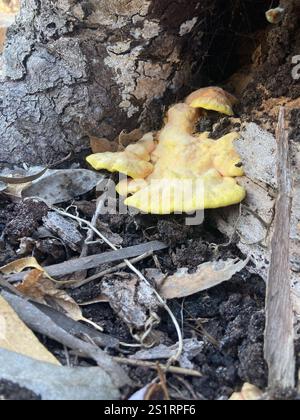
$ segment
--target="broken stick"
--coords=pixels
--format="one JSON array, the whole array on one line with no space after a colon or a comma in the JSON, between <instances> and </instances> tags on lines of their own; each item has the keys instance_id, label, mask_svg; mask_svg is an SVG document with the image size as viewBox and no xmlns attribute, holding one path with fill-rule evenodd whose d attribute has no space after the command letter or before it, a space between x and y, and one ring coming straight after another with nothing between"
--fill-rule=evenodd
<instances>
[{"instance_id":1,"label":"broken stick","mask_svg":"<svg viewBox=\"0 0 300 420\"><path fill-rule=\"evenodd\" d=\"M2 291L1 295L11 306L26 325L34 331L50 338L75 351L83 357L88 357L94 360L98 365L100 367L107 372L116 386L121 387L125 385L130 384L130 380L125 372L110 356L95 345L86 342L73 336L59 326L48 316L27 300L20 297L4 291Z\"/></svg>"},{"instance_id":2,"label":"broken stick","mask_svg":"<svg viewBox=\"0 0 300 420\"><path fill-rule=\"evenodd\" d=\"M267 286L266 309L265 352L265 356L269 369L269 388L294 388L295 384L295 358L294 339L293 316L293 308L291 294L290 257L290 233L292 198L292 184L289 157L289 136L285 124L285 110L281 107L277 132L278 156L278 197L276 205L276 211L273 236L271 246L271 260Z\"/></svg>"},{"instance_id":3,"label":"broken stick","mask_svg":"<svg viewBox=\"0 0 300 420\"><path fill-rule=\"evenodd\" d=\"M100 254L89 256L87 257L74 259L69 261L44 268L47 273L52 277L58 277L74 273L78 271L86 270L99 267L101 265L139 256L140 256L151 251L152 252L162 250L169 247L165 244L158 241L153 241L151 242L126 248L115 251L111 251ZM18 273L9 277L9 281L12 282L21 281L26 274L27 273Z\"/></svg>"}]
</instances>

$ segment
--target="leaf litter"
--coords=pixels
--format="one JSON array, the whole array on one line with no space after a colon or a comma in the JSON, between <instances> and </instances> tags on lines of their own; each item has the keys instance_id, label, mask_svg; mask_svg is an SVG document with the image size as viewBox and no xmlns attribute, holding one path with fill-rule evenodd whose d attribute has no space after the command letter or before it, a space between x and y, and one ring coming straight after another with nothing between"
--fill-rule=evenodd
<instances>
[{"instance_id":1,"label":"leaf litter","mask_svg":"<svg viewBox=\"0 0 300 420\"><path fill-rule=\"evenodd\" d=\"M96 273L91 276L91 287L96 287L98 299L99 295L108 302L114 312L127 326L133 340L119 341L112 336L113 345L133 349L138 345L150 349L132 353L130 359L116 358L118 363L134 367L143 366L154 371L156 365L152 361L159 361L165 372L176 372L180 375L202 375L195 370L192 361L203 349L203 342L195 339L187 339L167 345L160 342L159 332L161 321L161 312L164 305L157 297L158 293L162 298L173 299L195 294L228 280L245 266L242 261L231 260L208 263L199 266L196 273L189 273L189 269L179 269L175 275L166 276L158 269L156 275L163 276L165 289L155 282L145 281L145 276L125 258L129 255L138 261L150 261L153 255L153 250L166 249L165 245L148 241L149 246L139 247L135 253L130 253L130 245L127 250L123 235L111 230L110 222L103 218L96 218L96 225L88 223L71 210L63 211L53 207L53 202L66 202L85 193L88 189L65 193L67 181L64 186L56 182L61 174L56 175L54 183L48 181L54 175L49 171L24 188L22 195L34 196L47 202L48 210L38 223L55 238L59 239L63 247L68 250L69 260L48 268L41 265L35 257L30 256L15 260L0 269L6 280L16 282L15 290L21 295L16 296L3 294L26 325L37 333L55 340L82 355L100 362L94 342L103 345L104 336L97 341L96 332L92 333L76 327L78 321L87 321L94 330L100 327L82 315L82 308L72 296L73 292L67 293L65 289L72 285L72 275L84 268L87 274L93 266ZM79 258L87 232L84 226L94 233L92 240L87 243L88 252L87 257ZM118 260L125 261L115 273L108 274L110 270L116 271L113 266L105 269L105 265ZM106 243L112 248L112 258L105 258L105 253L101 252ZM97 268L101 262L99 274L104 273L98 289L93 277L97 276ZM178 292L170 296L163 291L173 287ZM89 254L93 248L100 254L95 254L95 264ZM129 379L124 375L122 367L118 374L129 384ZM180 367L171 366L172 360L178 360ZM122 271L127 267L131 267L132 275ZM90 305L94 306L99 300L91 298ZM94 182L88 185L95 187L98 181L94 177ZM31 303L21 300L21 296L30 299ZM106 364L102 362L98 365L106 370ZM114 367L114 358L107 356ZM146 357L143 351L155 355ZM109 373L113 378L116 367ZM90 262L86 271L84 261ZM125 244L125 248L121 251L119 247ZM25 255L27 251L26 245L23 250ZM40 308L32 305L41 305L43 313ZM104 338L106 344L109 338ZM22 235L19 239L24 242ZM75 338L79 334L81 339ZM65 330L61 325L67 326Z\"/></svg>"},{"instance_id":2,"label":"leaf litter","mask_svg":"<svg viewBox=\"0 0 300 420\"><path fill-rule=\"evenodd\" d=\"M145 217L109 216L97 213L105 198L95 200L94 189L106 176L86 169L67 169L57 170L42 168L32 168L29 172L17 173L1 178L0 191L19 206L27 205L33 198L35 203L43 202L47 209L27 231L29 236L24 236L22 230L16 228L15 235L9 235L10 231L3 231L4 238L14 237L14 244L23 244L23 259L15 259L0 269L5 279L0 285L11 292L15 290L16 295L2 291L2 296L24 323L36 333L52 339L74 351L87 363L92 359L112 378L117 389L131 382L121 366L126 364L132 371L142 368L154 371L154 375L162 382L158 366L155 362L159 361L163 372L202 378L201 360L206 357L210 343L207 337L218 335L211 324L216 321L201 316L201 310L193 310L191 304L185 305L185 299L197 302L200 309L209 297L223 283L230 282L235 275L243 277L248 260L237 259L235 253L229 249L211 259L203 256L204 263L180 265L177 261L180 246L186 246L191 234L197 232L196 239L206 234L205 229L189 229L176 220L177 229L182 230L182 244L180 233L176 233L176 241L169 241L167 237L161 237L156 227L158 220ZM137 144L144 135L139 129L129 134L122 132L113 147L104 139L90 139L94 153L121 151L131 145ZM65 254L64 260L47 267L42 256L34 257L38 249L37 242L44 242L47 235L54 237ZM106 311L113 321L111 328L98 315ZM117 356L103 352L98 346L122 352ZM87 215L81 203L92 203L93 212ZM207 248L217 241L215 236L207 235ZM48 232L45 236L36 236L37 227ZM179 299L183 299L181 314L175 309ZM77 321L87 321L82 311L87 314L90 327ZM161 239L173 245L169 248L156 240ZM107 334L101 333L97 324L105 326ZM171 316L169 321L164 318L163 309ZM89 308L79 307L84 300L89 304ZM119 322L122 326L120 337L116 327ZM155 235L146 234L148 229L156 231ZM213 346L223 344L215 338ZM125 357L121 350L125 348L129 356ZM224 383L233 384L229 379L224 379ZM61 210L54 204L64 204ZM197 320L189 310L199 315ZM199 324L204 335L199 336ZM78 279L74 279L77 273L81 273ZM220 312L227 311L221 306ZM147 391L151 385L148 380ZM187 319L190 324L187 330ZM232 320L237 322L238 316Z\"/></svg>"}]
</instances>

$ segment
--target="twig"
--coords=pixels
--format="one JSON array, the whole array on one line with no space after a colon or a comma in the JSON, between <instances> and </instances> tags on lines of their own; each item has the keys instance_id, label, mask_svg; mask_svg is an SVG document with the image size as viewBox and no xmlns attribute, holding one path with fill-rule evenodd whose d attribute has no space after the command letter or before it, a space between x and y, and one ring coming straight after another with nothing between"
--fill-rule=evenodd
<instances>
[{"instance_id":1,"label":"twig","mask_svg":"<svg viewBox=\"0 0 300 420\"><path fill-rule=\"evenodd\" d=\"M69 281L63 282L67 285L71 285L69 287L73 289L81 287L89 283L90 282L97 280L109 274L110 274L127 267L127 264L124 262L115 266L102 271L84 280L80 281ZM150 251L138 257L131 260L130 261L133 265L153 255L153 251Z\"/></svg>"},{"instance_id":2,"label":"twig","mask_svg":"<svg viewBox=\"0 0 300 420\"><path fill-rule=\"evenodd\" d=\"M61 159L51 164L47 165L48 169L52 169L58 166L59 166L72 158L74 153L71 151L68 155Z\"/></svg>"},{"instance_id":3,"label":"twig","mask_svg":"<svg viewBox=\"0 0 300 420\"><path fill-rule=\"evenodd\" d=\"M59 277L63 276L87 269L90 269L98 267L104 264L116 262L124 259L125 258L133 258L145 254L146 252L163 250L167 248L168 246L158 241L155 241L118 250L111 252L111 251L82 258L73 259L60 264L44 267L45 271L52 277ZM15 282L22 281L26 273L19 273L9 276L9 282Z\"/></svg>"},{"instance_id":4,"label":"twig","mask_svg":"<svg viewBox=\"0 0 300 420\"><path fill-rule=\"evenodd\" d=\"M294 336L293 319L293 308L291 296L290 255L290 231L292 200L292 186L289 157L289 137L285 125L285 110L281 107L277 132L278 154L278 197L276 205L276 211L271 249L272 253L267 288L266 309L265 354L265 358L269 367L269 387L272 388L278 387L283 388L295 387L295 373L296 369L295 362Z\"/></svg>"},{"instance_id":5,"label":"twig","mask_svg":"<svg viewBox=\"0 0 300 420\"><path fill-rule=\"evenodd\" d=\"M61 164L67 160L72 156L72 152L70 154L61 160L45 167L37 173L32 175L24 176L20 177L0 176L0 182L3 182L7 184L16 185L24 184L35 181L35 180L40 178L49 170L47 169L53 168Z\"/></svg>"},{"instance_id":6,"label":"twig","mask_svg":"<svg viewBox=\"0 0 300 420\"><path fill-rule=\"evenodd\" d=\"M5 290L10 291L10 292L19 296L22 297L22 294L13 286L0 274L0 286Z\"/></svg>"},{"instance_id":7,"label":"twig","mask_svg":"<svg viewBox=\"0 0 300 420\"><path fill-rule=\"evenodd\" d=\"M97 222L99 215L100 215L104 205L104 203L107 197L107 193L104 193L97 201L96 209L91 222L92 226L95 227L97 226ZM89 228L87 232L87 234L85 242L82 249L80 257L86 257L88 254L88 244L92 242L94 237L94 230L90 228Z\"/></svg>"},{"instance_id":8,"label":"twig","mask_svg":"<svg viewBox=\"0 0 300 420\"><path fill-rule=\"evenodd\" d=\"M20 297L4 291L1 294L7 302L8 302L23 321L27 325L34 331L44 335L79 353L83 357L89 356L92 359L110 375L114 383L123 386L131 382L130 380L123 370L110 356L95 345L88 343L73 336L53 322L50 317L46 315L31 303Z\"/></svg>"},{"instance_id":9,"label":"twig","mask_svg":"<svg viewBox=\"0 0 300 420\"><path fill-rule=\"evenodd\" d=\"M53 322L73 336L81 337L86 336L90 337L97 346L108 349L113 349L115 350L119 348L120 343L118 339L110 335L105 334L81 322L75 321L64 314L49 306L44 305L30 300L30 302L53 321Z\"/></svg>"},{"instance_id":10,"label":"twig","mask_svg":"<svg viewBox=\"0 0 300 420\"><path fill-rule=\"evenodd\" d=\"M127 359L119 357L113 357L113 360L120 364L131 366L147 368L153 370L157 370L157 363L138 360L132 359ZM163 372L167 372L181 375L197 377L202 377L203 375L199 371L187 369L179 367L172 366L159 364L160 367Z\"/></svg>"},{"instance_id":11,"label":"twig","mask_svg":"<svg viewBox=\"0 0 300 420\"><path fill-rule=\"evenodd\" d=\"M170 359L169 364L170 365L175 362L179 359L183 351L184 346L182 333L178 322L176 318L169 307L159 293L155 290L151 284L145 277L128 259L124 259L125 264L129 267L131 271L137 275L140 280L146 282L147 285L151 287L158 300L162 306L168 313L175 327L178 337L178 350L175 356ZM73 215L66 212L53 207L53 210L65 217L69 217L83 224L85 224L91 229L109 246L116 251L119 249L110 241L96 228L89 222L79 217Z\"/></svg>"},{"instance_id":12,"label":"twig","mask_svg":"<svg viewBox=\"0 0 300 420\"><path fill-rule=\"evenodd\" d=\"M90 337L96 345L105 348L118 349L120 344L121 344L118 339L110 335L105 334L96 329L79 322L75 321L64 314L49 306L40 303L35 301L24 295L16 288L10 284L0 274L0 286L5 290L18 297L29 302L42 312L60 327L72 335L80 336L84 335Z\"/></svg>"}]
</instances>

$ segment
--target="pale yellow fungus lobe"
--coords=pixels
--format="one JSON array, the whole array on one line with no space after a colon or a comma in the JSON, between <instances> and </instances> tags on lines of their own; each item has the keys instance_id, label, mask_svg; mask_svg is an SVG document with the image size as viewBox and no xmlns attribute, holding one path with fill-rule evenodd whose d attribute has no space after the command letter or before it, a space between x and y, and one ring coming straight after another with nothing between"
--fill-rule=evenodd
<instances>
[{"instance_id":1,"label":"pale yellow fungus lobe","mask_svg":"<svg viewBox=\"0 0 300 420\"><path fill-rule=\"evenodd\" d=\"M137 143L127 147L124 152L109 152L93 154L87 157L88 162L95 170L107 170L111 172L119 172L134 178L145 178L153 172L153 166L150 162L150 155L155 147L154 139L152 134L147 134Z\"/></svg>"},{"instance_id":2,"label":"pale yellow fungus lobe","mask_svg":"<svg viewBox=\"0 0 300 420\"><path fill-rule=\"evenodd\" d=\"M223 114L230 116L234 115L233 106L237 103L237 99L235 97L224 90L218 87L206 87L198 90L194 92L186 98L186 103L193 108L202 108L208 110L216 111Z\"/></svg>"},{"instance_id":3,"label":"pale yellow fungus lobe","mask_svg":"<svg viewBox=\"0 0 300 420\"><path fill-rule=\"evenodd\" d=\"M142 140L126 148L125 152L117 153L105 153L93 155L88 158L88 162L96 169L106 169L112 172L117 171L128 175L131 179L121 181L117 188L120 195L127 197L125 204L145 212L155 214L168 214L176 212L192 212L198 210L223 207L239 203L244 199L246 193L243 187L239 186L235 178L244 174L240 158L234 147L234 143L240 136L236 133L231 133L218 140L209 139L209 133L194 134L195 126L198 116L198 110L186 104L182 103L174 106L169 110L165 127L160 131L156 142L151 134L146 135Z\"/></svg>"}]
</instances>

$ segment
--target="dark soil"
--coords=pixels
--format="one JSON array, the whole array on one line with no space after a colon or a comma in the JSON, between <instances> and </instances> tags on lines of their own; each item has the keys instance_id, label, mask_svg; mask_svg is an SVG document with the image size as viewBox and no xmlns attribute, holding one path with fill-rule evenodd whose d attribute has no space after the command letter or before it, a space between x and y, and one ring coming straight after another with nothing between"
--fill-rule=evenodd
<instances>
[{"instance_id":1,"label":"dark soil","mask_svg":"<svg viewBox=\"0 0 300 420\"><path fill-rule=\"evenodd\" d=\"M42 219L48 212L48 207L44 203L34 200L27 200L8 209L9 213L8 221L6 225L4 230L4 234L7 238L10 243L15 245L19 243L19 238L29 237L33 234L39 225Z\"/></svg>"},{"instance_id":2,"label":"dark soil","mask_svg":"<svg viewBox=\"0 0 300 420\"><path fill-rule=\"evenodd\" d=\"M197 337L205 342L204 350L194 359L195 368L202 372L204 378L191 380L195 393L208 399L227 398L246 381L263 388L267 385L267 373L263 357L264 307L265 284L262 280L244 271L228 283L203 293L181 300L170 301L170 305L180 324L182 320L182 312L185 338ZM153 229L151 238L158 238L172 244L168 252L158 253L158 258L163 272L171 273L182 267L187 267L194 271L199 264L217 257L209 243L223 243L226 239L215 233L209 225L187 228L180 218L169 217L155 225L146 217L135 223L135 239L138 231L142 242L147 223ZM96 304L85 309L85 315L104 326L109 333L118 335L123 341L132 342L127 326L117 319L108 304ZM162 323L159 328L164 344L172 344L178 340L171 320L162 313ZM146 385L155 375L144 369L130 369L130 375L134 380L138 380L137 386ZM77 297L84 295L84 299L92 299L101 293L99 286L91 284L77 293ZM233 245L229 248L221 248L218 258L225 258L240 255ZM131 234L126 233L126 224L120 220L119 226L115 226L116 232L124 235L126 243L130 244ZM191 398L190 394L176 378L172 377L170 381L177 388L182 389L183 396ZM147 263L142 263L139 268L143 269ZM149 260L149 266L153 265L153 261Z\"/></svg>"},{"instance_id":3,"label":"dark soil","mask_svg":"<svg viewBox=\"0 0 300 420\"><path fill-rule=\"evenodd\" d=\"M251 275L245 270L229 282L206 292L181 300L170 301L170 305L179 322L183 324L185 338L197 337L205 343L203 350L193 361L195 368L203 373L203 378L189 379L195 396L206 399L227 398L245 382L250 382L264 389L267 383L267 372L263 357L264 303L265 285L261 279ZM228 241L223 237L209 224L209 212L203 226L185 227L185 218L180 216L172 216L160 218L153 216L140 216L133 218L126 216L104 216L102 221L108 224L113 232L124 237L124 247L155 239L163 240L171 246L167 251L156 253L163 273L174 273L178 268L187 267L192 271L201 263L217 258L227 258L241 256L234 244L228 247L216 247ZM128 327L116 315L108 304L102 303L82 308L85 316L103 326L106 333L114 335L124 342L133 343ZM4 229L5 234L12 225L10 214L25 214L23 226L24 231L32 230L33 219L37 229L45 208L30 206L25 203L14 205L7 205L7 213L8 219ZM161 315L162 322L158 329L161 342L171 345L178 340L171 320L162 311ZM80 303L97 298L101 293L101 284L94 282L72 292L72 296ZM129 373L138 388L150 382L156 374L144 368L128 368ZM176 376L169 375L170 386L177 390L173 392L173 398L194 398L186 387ZM45 340L49 347L64 362L63 353L55 343ZM148 259L137 265L141 270L154 266L153 259ZM85 217L89 208L81 205L81 215ZM92 251L100 252L106 248L102 244ZM2 209L2 218L5 213ZM136 390L132 388L129 393Z\"/></svg>"}]
</instances>

